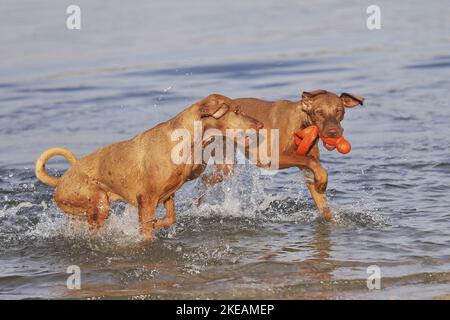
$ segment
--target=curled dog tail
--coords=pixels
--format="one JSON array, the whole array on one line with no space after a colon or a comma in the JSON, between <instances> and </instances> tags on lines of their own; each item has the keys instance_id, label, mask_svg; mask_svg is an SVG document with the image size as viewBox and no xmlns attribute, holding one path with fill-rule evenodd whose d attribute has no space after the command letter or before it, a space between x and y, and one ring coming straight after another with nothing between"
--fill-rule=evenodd
<instances>
[{"instance_id":1,"label":"curled dog tail","mask_svg":"<svg viewBox=\"0 0 450 320\"><path fill-rule=\"evenodd\" d=\"M50 148L42 153L37 160L35 166L35 174L38 179L45 184L46 184L55 188L58 183L59 178L53 177L49 175L46 171L45 166L47 161L51 158L55 156L62 156L66 159L73 165L75 164L77 160L74 154L70 150L63 148Z\"/></svg>"}]
</instances>

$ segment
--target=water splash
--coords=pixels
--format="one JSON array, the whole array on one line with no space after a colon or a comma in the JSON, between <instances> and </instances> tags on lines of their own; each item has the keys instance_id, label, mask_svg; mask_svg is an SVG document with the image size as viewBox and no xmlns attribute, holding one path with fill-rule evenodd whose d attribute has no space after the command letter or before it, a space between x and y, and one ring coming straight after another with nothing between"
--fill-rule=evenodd
<instances>
[{"instance_id":1,"label":"water splash","mask_svg":"<svg viewBox=\"0 0 450 320\"><path fill-rule=\"evenodd\" d=\"M383 215L380 213L377 205L373 203L363 201L359 201L353 204L344 206L338 206L334 205L332 210L334 214L334 221L337 225L345 227L355 227L375 229L382 229L388 226L391 226L391 219L387 216Z\"/></svg>"},{"instance_id":2,"label":"water splash","mask_svg":"<svg viewBox=\"0 0 450 320\"><path fill-rule=\"evenodd\" d=\"M196 180L190 187L184 188L177 194L176 209L179 223L175 227L157 232L158 237L172 239L183 233L188 228L198 228L200 219L218 219L219 223L225 220L238 220L256 227L269 223L285 222L304 223L311 223L320 217L306 189L302 173L297 173L286 183L285 171L275 175L266 175L256 167L249 165L236 166L235 173L226 179L223 183L208 187L204 195L204 201L198 206L192 195L202 188L200 179ZM5 201L0 212L0 237L4 243L14 243L26 241L57 239L61 238L73 242L78 241L93 242L85 222L71 219L57 208L52 199L42 200L42 196L34 185L24 189L20 183L22 193L32 192L35 197L27 201L17 202ZM104 230L97 241L101 243L122 246L140 242L137 208L122 203L112 205L111 213ZM336 224L340 226L355 227L382 228L389 224L389 219L379 213L375 203L363 199L355 204L343 206L332 205ZM283 184L277 181L285 179ZM164 212L160 207L159 214Z\"/></svg>"}]
</instances>

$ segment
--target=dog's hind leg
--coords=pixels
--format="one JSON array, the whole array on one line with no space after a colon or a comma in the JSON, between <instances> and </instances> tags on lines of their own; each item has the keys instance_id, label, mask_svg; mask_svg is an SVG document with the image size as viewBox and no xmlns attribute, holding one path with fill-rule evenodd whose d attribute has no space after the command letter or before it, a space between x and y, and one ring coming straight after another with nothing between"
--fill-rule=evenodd
<instances>
[{"instance_id":1,"label":"dog's hind leg","mask_svg":"<svg viewBox=\"0 0 450 320\"><path fill-rule=\"evenodd\" d=\"M54 199L60 209L61 208L66 213L78 216L86 216L92 232L95 237L102 228L103 228L105 221L109 214L109 200L106 192L93 183L86 177L78 177L69 181L64 179L56 188Z\"/></svg>"},{"instance_id":2,"label":"dog's hind leg","mask_svg":"<svg viewBox=\"0 0 450 320\"><path fill-rule=\"evenodd\" d=\"M104 227L105 222L109 215L110 203L106 192L99 188L95 190L91 199L91 205L87 212L88 220L91 230L94 236L97 236L98 234Z\"/></svg>"}]
</instances>

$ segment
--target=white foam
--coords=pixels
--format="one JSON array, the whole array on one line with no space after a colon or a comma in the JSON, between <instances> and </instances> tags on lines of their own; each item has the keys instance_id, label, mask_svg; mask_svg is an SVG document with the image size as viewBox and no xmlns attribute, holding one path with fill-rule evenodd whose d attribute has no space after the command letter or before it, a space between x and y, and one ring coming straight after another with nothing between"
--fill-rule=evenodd
<instances>
[{"instance_id":1,"label":"white foam","mask_svg":"<svg viewBox=\"0 0 450 320\"><path fill-rule=\"evenodd\" d=\"M9 208L5 205L1 211L0 209L0 218L6 217L8 216L15 215L20 209L25 208L29 208L34 206L35 205L30 202L22 202L17 205L18 206L9 207Z\"/></svg>"}]
</instances>

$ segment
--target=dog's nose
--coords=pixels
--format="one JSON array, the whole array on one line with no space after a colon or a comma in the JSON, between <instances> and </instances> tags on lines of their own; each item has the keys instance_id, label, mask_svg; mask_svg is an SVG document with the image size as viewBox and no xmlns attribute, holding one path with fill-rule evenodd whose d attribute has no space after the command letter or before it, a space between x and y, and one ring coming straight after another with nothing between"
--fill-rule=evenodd
<instances>
[{"instance_id":1,"label":"dog's nose","mask_svg":"<svg viewBox=\"0 0 450 320\"><path fill-rule=\"evenodd\" d=\"M338 135L338 130L333 128L331 130L330 128L327 132L327 136L330 137L337 137Z\"/></svg>"}]
</instances>

